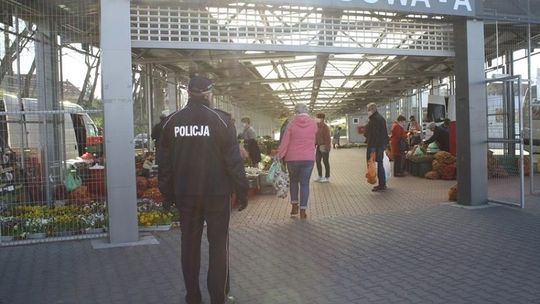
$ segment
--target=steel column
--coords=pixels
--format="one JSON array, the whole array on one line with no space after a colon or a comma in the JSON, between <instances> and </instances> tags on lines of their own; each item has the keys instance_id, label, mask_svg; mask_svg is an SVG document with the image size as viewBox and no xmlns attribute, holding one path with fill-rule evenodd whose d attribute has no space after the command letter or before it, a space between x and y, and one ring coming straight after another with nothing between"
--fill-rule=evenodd
<instances>
[{"instance_id":1,"label":"steel column","mask_svg":"<svg viewBox=\"0 0 540 304\"><path fill-rule=\"evenodd\" d=\"M59 98L60 94L59 83L57 33L54 24L51 20L43 19L38 22L38 27L36 35L35 49L36 55L36 71L38 98L38 109L43 111L48 110L58 110L60 105ZM59 115L43 116L39 118L43 120L40 126L40 146L44 161L42 162L43 170L43 175L47 177L45 180L45 200L51 204L54 200L53 187L49 184L52 182L53 186L61 182L59 180L62 163L60 150L64 145L61 139L59 127L60 123Z\"/></svg>"}]
</instances>

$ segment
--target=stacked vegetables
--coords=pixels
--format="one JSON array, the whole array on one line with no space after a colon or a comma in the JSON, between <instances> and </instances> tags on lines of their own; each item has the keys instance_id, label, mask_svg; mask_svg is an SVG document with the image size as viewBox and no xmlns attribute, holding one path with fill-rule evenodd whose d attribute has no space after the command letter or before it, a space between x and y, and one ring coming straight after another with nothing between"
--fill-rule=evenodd
<instances>
[{"instance_id":1,"label":"stacked vegetables","mask_svg":"<svg viewBox=\"0 0 540 304\"><path fill-rule=\"evenodd\" d=\"M432 163L432 171L430 171L425 174L425 178L431 179L435 179L454 180L456 177L456 159L453 155L449 153L444 151L439 152L435 153L433 162Z\"/></svg>"},{"instance_id":2,"label":"stacked vegetables","mask_svg":"<svg viewBox=\"0 0 540 304\"><path fill-rule=\"evenodd\" d=\"M457 186L458 186L457 184L453 186L449 189L449 201L457 201L457 197L458 193Z\"/></svg>"}]
</instances>

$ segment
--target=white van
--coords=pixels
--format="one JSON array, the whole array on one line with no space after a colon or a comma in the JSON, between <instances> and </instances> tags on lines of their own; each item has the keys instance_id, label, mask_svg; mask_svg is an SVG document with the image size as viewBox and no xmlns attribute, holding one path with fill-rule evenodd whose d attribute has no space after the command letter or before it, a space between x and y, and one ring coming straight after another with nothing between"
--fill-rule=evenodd
<instances>
[{"instance_id":1,"label":"white van","mask_svg":"<svg viewBox=\"0 0 540 304\"><path fill-rule=\"evenodd\" d=\"M27 114L30 112L39 110L38 104L38 100L34 98L23 98L21 105L16 96L8 95L4 95L0 100L0 111L5 113L23 111L28 113L24 115L20 114L14 114L0 115L0 144L9 146L11 149L28 148L35 148L39 150L48 143L41 141L41 133L40 126L47 115L41 114ZM64 143L66 159L73 159L84 154L88 137L98 137L98 130L93 121L80 105L66 101L62 101L65 113L62 114L63 122L63 129Z\"/></svg>"},{"instance_id":2,"label":"white van","mask_svg":"<svg viewBox=\"0 0 540 304\"><path fill-rule=\"evenodd\" d=\"M532 105L532 118L533 140L532 139L533 146L533 153L540 153L540 100L533 100ZM529 137L530 137L529 114L529 109L528 100L524 104L524 127L523 134L525 146L525 150L530 152L530 142Z\"/></svg>"}]
</instances>

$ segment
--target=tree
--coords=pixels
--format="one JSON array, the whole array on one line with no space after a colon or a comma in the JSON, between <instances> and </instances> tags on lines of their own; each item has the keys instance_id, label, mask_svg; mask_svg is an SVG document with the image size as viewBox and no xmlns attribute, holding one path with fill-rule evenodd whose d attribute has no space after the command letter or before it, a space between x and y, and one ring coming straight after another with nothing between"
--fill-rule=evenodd
<instances>
[{"instance_id":1,"label":"tree","mask_svg":"<svg viewBox=\"0 0 540 304\"><path fill-rule=\"evenodd\" d=\"M13 75L13 63L19 55L20 50L26 47L32 38L35 32L30 33L27 25L19 35L19 39L15 39L11 42L7 31L4 27L4 39L6 48L4 56L0 59L0 82L1 84L6 75Z\"/></svg>"},{"instance_id":2,"label":"tree","mask_svg":"<svg viewBox=\"0 0 540 304\"><path fill-rule=\"evenodd\" d=\"M85 54L85 64L87 69L82 88L77 103L86 109L91 108L94 97L95 89L97 85L97 76L99 75L100 53L99 49L94 55L95 48L89 46L89 50ZM92 72L95 68L94 77L92 77Z\"/></svg>"}]
</instances>

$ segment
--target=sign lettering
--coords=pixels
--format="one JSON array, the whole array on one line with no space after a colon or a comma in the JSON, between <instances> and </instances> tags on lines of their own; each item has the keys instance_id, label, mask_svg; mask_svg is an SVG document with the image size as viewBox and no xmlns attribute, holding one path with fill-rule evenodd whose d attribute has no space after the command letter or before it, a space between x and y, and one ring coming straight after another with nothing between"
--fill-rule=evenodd
<instances>
[{"instance_id":1,"label":"sign lettering","mask_svg":"<svg viewBox=\"0 0 540 304\"><path fill-rule=\"evenodd\" d=\"M209 131L209 127L204 125L199 126L197 125L191 125L187 126L175 126L174 129L174 136L177 137L206 137L210 136Z\"/></svg>"},{"instance_id":2,"label":"sign lettering","mask_svg":"<svg viewBox=\"0 0 540 304\"><path fill-rule=\"evenodd\" d=\"M402 12L415 14L420 13L440 15L469 16L475 16L475 0L250 0L249 2L273 5L294 5L314 7L326 7L344 9L369 10L377 10L395 12Z\"/></svg>"}]
</instances>

